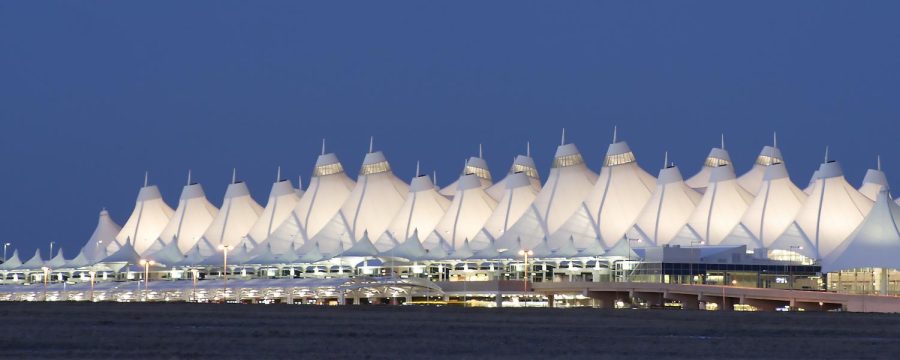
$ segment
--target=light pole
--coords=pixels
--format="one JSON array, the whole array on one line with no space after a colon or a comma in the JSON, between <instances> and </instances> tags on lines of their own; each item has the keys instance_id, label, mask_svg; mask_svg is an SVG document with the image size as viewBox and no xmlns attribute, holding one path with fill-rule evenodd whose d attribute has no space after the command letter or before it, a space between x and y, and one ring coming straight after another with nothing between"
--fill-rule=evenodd
<instances>
[{"instance_id":1,"label":"light pole","mask_svg":"<svg viewBox=\"0 0 900 360\"><path fill-rule=\"evenodd\" d=\"M144 266L144 296L143 296L145 303L148 299L148 295L149 275L149 267L155 264L154 260L141 259L140 262L141 265Z\"/></svg>"},{"instance_id":2,"label":"light pole","mask_svg":"<svg viewBox=\"0 0 900 360\"><path fill-rule=\"evenodd\" d=\"M722 308L723 312L725 310L726 302L726 293L725 295L726 283L724 282L724 278L723 277L722 292ZM732 280L731 283L732 286L736 285L736 280Z\"/></svg>"},{"instance_id":3,"label":"light pole","mask_svg":"<svg viewBox=\"0 0 900 360\"><path fill-rule=\"evenodd\" d=\"M90 278L90 301L94 303L94 285L96 272L94 270L90 270L89 272Z\"/></svg>"},{"instance_id":4,"label":"light pole","mask_svg":"<svg viewBox=\"0 0 900 360\"><path fill-rule=\"evenodd\" d=\"M191 269L192 277L192 297L194 301L197 301L196 292L196 288L198 279L199 271L196 269Z\"/></svg>"},{"instance_id":5,"label":"light pole","mask_svg":"<svg viewBox=\"0 0 900 360\"><path fill-rule=\"evenodd\" d=\"M47 289L48 285L49 275L50 268L45 266L41 268L43 272L44 287L43 290L43 300L47 302Z\"/></svg>"},{"instance_id":6,"label":"light pole","mask_svg":"<svg viewBox=\"0 0 900 360\"><path fill-rule=\"evenodd\" d=\"M227 274L227 258L230 247L229 245L220 245L218 249L223 251L223 277L224 281L223 296L223 303L227 303L227 279L228 281Z\"/></svg>"},{"instance_id":7,"label":"light pole","mask_svg":"<svg viewBox=\"0 0 900 360\"><path fill-rule=\"evenodd\" d=\"M524 256L524 267L523 290L523 300L527 297L528 285L528 257L533 255L533 250L526 250L522 249L517 253L521 256Z\"/></svg>"},{"instance_id":8,"label":"light pole","mask_svg":"<svg viewBox=\"0 0 900 360\"><path fill-rule=\"evenodd\" d=\"M49 258L52 258L53 256L53 247L55 243L55 241L51 241L50 244L50 249Z\"/></svg>"},{"instance_id":9,"label":"light pole","mask_svg":"<svg viewBox=\"0 0 900 360\"><path fill-rule=\"evenodd\" d=\"M7 248L12 244L8 242L6 242L5 244L4 242L3 253L3 262L5 263L7 260Z\"/></svg>"}]
</instances>

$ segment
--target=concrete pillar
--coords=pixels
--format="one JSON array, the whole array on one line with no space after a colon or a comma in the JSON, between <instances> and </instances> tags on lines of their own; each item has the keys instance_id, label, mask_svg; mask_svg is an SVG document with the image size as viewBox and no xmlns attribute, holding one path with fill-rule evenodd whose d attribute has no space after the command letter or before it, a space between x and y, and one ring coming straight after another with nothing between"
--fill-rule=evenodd
<instances>
[{"instance_id":1,"label":"concrete pillar","mask_svg":"<svg viewBox=\"0 0 900 360\"><path fill-rule=\"evenodd\" d=\"M555 303L554 305L555 300L555 296L552 294L548 294L547 296L546 294L548 306L550 308L555 308Z\"/></svg>"},{"instance_id":2,"label":"concrete pillar","mask_svg":"<svg viewBox=\"0 0 900 360\"><path fill-rule=\"evenodd\" d=\"M590 291L589 296L594 302L594 308L614 309L617 298L616 293L612 292Z\"/></svg>"},{"instance_id":3,"label":"concrete pillar","mask_svg":"<svg viewBox=\"0 0 900 360\"><path fill-rule=\"evenodd\" d=\"M413 300L413 298L411 294L409 293L407 293L405 299L405 303L411 303Z\"/></svg>"},{"instance_id":4,"label":"concrete pillar","mask_svg":"<svg viewBox=\"0 0 900 360\"><path fill-rule=\"evenodd\" d=\"M501 292L499 291L498 290L495 294L495 306L498 308L502 308L503 304L503 297Z\"/></svg>"},{"instance_id":5,"label":"concrete pillar","mask_svg":"<svg viewBox=\"0 0 900 360\"><path fill-rule=\"evenodd\" d=\"M286 297L285 302L288 304L294 304L294 297L292 292L290 292L286 294Z\"/></svg>"},{"instance_id":6,"label":"concrete pillar","mask_svg":"<svg viewBox=\"0 0 900 360\"><path fill-rule=\"evenodd\" d=\"M445 302L449 302L450 300L450 296L446 294L444 295L443 296L443 301Z\"/></svg>"},{"instance_id":7,"label":"concrete pillar","mask_svg":"<svg viewBox=\"0 0 900 360\"><path fill-rule=\"evenodd\" d=\"M338 301L339 305L346 305L345 295L343 291L342 291L338 293Z\"/></svg>"}]
</instances>

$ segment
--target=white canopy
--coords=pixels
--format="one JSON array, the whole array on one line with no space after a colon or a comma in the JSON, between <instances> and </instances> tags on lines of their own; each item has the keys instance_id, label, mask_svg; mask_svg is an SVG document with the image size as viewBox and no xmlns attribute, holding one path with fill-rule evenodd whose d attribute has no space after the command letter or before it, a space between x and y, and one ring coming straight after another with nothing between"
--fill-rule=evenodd
<instances>
[{"instance_id":1,"label":"white canopy","mask_svg":"<svg viewBox=\"0 0 900 360\"><path fill-rule=\"evenodd\" d=\"M22 270L36 270L41 269L44 265L44 261L41 256L40 249L36 249L35 254L28 260L23 263L15 269Z\"/></svg>"},{"instance_id":2,"label":"white canopy","mask_svg":"<svg viewBox=\"0 0 900 360\"><path fill-rule=\"evenodd\" d=\"M131 215L116 237L116 245L111 244L107 246L107 252L111 252L120 247L128 239L133 239L133 243L134 249L140 253L153 244L163 231L173 215L174 211L165 203L156 185L145 186L141 188L136 201L135 207Z\"/></svg>"},{"instance_id":3,"label":"white canopy","mask_svg":"<svg viewBox=\"0 0 900 360\"><path fill-rule=\"evenodd\" d=\"M347 176L335 153L321 154L317 159L309 186L287 219L277 227L263 243L271 243L273 249L276 253L286 251L294 244L299 247L314 236L335 216L355 186L355 182Z\"/></svg>"},{"instance_id":4,"label":"white canopy","mask_svg":"<svg viewBox=\"0 0 900 360\"><path fill-rule=\"evenodd\" d=\"M496 245L499 249L518 247L521 238L522 247L531 248L547 237L558 230L567 219L581 206L583 201L590 192L598 176L587 167L580 153L574 144L563 144L557 148L554 160L546 182L527 211L497 240Z\"/></svg>"},{"instance_id":5,"label":"white canopy","mask_svg":"<svg viewBox=\"0 0 900 360\"><path fill-rule=\"evenodd\" d=\"M708 245L719 245L723 240L735 227L740 221L742 216L753 200L753 196L737 184L733 168L729 165L723 165L711 169L708 185L700 202L689 218L687 226ZM685 246L689 245L697 239L690 237L676 236L671 243Z\"/></svg>"},{"instance_id":6,"label":"white canopy","mask_svg":"<svg viewBox=\"0 0 900 360\"><path fill-rule=\"evenodd\" d=\"M524 174L528 179L530 184L536 194L541 188L541 184L539 174L533 159L528 155L518 155L514 160L509 172L502 180L494 184L487 189L488 194L498 201L505 195L507 188L506 183L511 176L520 173Z\"/></svg>"},{"instance_id":7,"label":"white canopy","mask_svg":"<svg viewBox=\"0 0 900 360\"><path fill-rule=\"evenodd\" d=\"M367 233L372 237L379 238L389 226L391 221L404 204L409 190L408 186L393 174L389 165L381 151L367 153L365 158L355 187L339 211L331 220L313 239L318 242L321 250L326 253L333 253L342 245L344 250L350 248Z\"/></svg>"},{"instance_id":8,"label":"white canopy","mask_svg":"<svg viewBox=\"0 0 900 360\"><path fill-rule=\"evenodd\" d=\"M871 200L875 201L882 189L890 191L889 183L884 172L879 169L869 169L866 173L861 186L858 191Z\"/></svg>"},{"instance_id":9,"label":"white canopy","mask_svg":"<svg viewBox=\"0 0 900 360\"><path fill-rule=\"evenodd\" d=\"M4 262L0 265L0 270L12 270L17 268L22 265L18 252L16 249L9 258Z\"/></svg>"},{"instance_id":10,"label":"white canopy","mask_svg":"<svg viewBox=\"0 0 900 360\"><path fill-rule=\"evenodd\" d=\"M114 253L105 258L99 262L106 264L117 264L116 271L127 265L135 265L139 264L141 258L134 248L130 239L126 239L125 244L121 246L121 248Z\"/></svg>"},{"instance_id":11,"label":"white canopy","mask_svg":"<svg viewBox=\"0 0 900 360\"><path fill-rule=\"evenodd\" d=\"M195 245L209 227L217 215L219 210L208 200L201 184L192 183L183 187L178 206L174 214L162 232L159 237L165 244L175 241L180 251L185 252Z\"/></svg>"},{"instance_id":12,"label":"white canopy","mask_svg":"<svg viewBox=\"0 0 900 360\"><path fill-rule=\"evenodd\" d=\"M290 216L292 211L300 201L300 197L289 180L280 180L273 183L266 206L258 219L249 230L247 237L248 240L247 245L252 247L266 240L273 231Z\"/></svg>"},{"instance_id":13,"label":"white canopy","mask_svg":"<svg viewBox=\"0 0 900 360\"><path fill-rule=\"evenodd\" d=\"M701 195L686 185L678 168L673 165L660 170L655 190L638 216L634 226L626 235L631 239L639 239L647 245L667 245L685 225L701 199Z\"/></svg>"},{"instance_id":14,"label":"white canopy","mask_svg":"<svg viewBox=\"0 0 900 360\"><path fill-rule=\"evenodd\" d=\"M446 212L452 202L437 192L429 176L422 175L413 178L404 204L393 218L387 229L375 243L376 248L382 252L387 252L395 246L399 245L401 241L405 242L412 237L413 233L420 231L425 234L430 234Z\"/></svg>"},{"instance_id":15,"label":"white canopy","mask_svg":"<svg viewBox=\"0 0 900 360\"><path fill-rule=\"evenodd\" d=\"M845 269L866 268L883 268L900 269L900 228L900 207L891 200L889 192L885 189L880 191L872 208L858 227L837 247L822 261L822 272L831 272Z\"/></svg>"},{"instance_id":16,"label":"white canopy","mask_svg":"<svg viewBox=\"0 0 900 360\"><path fill-rule=\"evenodd\" d=\"M56 256L53 257L49 260L45 262L45 266L46 266L52 269L56 269L61 268L65 266L67 262L63 254L63 250L59 249Z\"/></svg>"},{"instance_id":17,"label":"white canopy","mask_svg":"<svg viewBox=\"0 0 900 360\"><path fill-rule=\"evenodd\" d=\"M766 168L775 164L782 164L784 161L781 152L778 148L771 146L765 146L760 153L750 171L740 176L737 180L739 185L753 195L756 196L764 180L763 180Z\"/></svg>"},{"instance_id":18,"label":"white canopy","mask_svg":"<svg viewBox=\"0 0 900 360\"><path fill-rule=\"evenodd\" d=\"M572 237L577 248L587 248L600 239L606 247L610 247L623 238L627 230L634 225L637 217L651 196L655 188L656 179L637 165L635 156L625 141L610 144L600 174L592 190L587 197L582 207L557 231L550 238L551 247L556 248Z\"/></svg>"},{"instance_id":19,"label":"white canopy","mask_svg":"<svg viewBox=\"0 0 900 360\"><path fill-rule=\"evenodd\" d=\"M798 212L795 221L800 232L815 247L814 258L821 259L827 256L845 239L854 231L872 207L872 202L849 184L844 177L840 164L832 160L821 165L818 171L819 177L814 186L811 193ZM792 251L791 246L799 246L796 231L790 231L781 236L774 242L772 249Z\"/></svg>"},{"instance_id":20,"label":"white canopy","mask_svg":"<svg viewBox=\"0 0 900 360\"><path fill-rule=\"evenodd\" d=\"M783 163L774 163L765 167L764 175L756 196L741 218L741 222L723 242L728 245L746 245L748 249L756 249L771 246L775 239L784 232L796 216L807 196L803 191L793 184Z\"/></svg>"},{"instance_id":21,"label":"white canopy","mask_svg":"<svg viewBox=\"0 0 900 360\"><path fill-rule=\"evenodd\" d=\"M168 265L172 265L180 261L184 258L184 254L180 250L178 242L169 242L159 249L151 253L146 254L145 258L152 260L156 262Z\"/></svg>"},{"instance_id":22,"label":"white canopy","mask_svg":"<svg viewBox=\"0 0 900 360\"><path fill-rule=\"evenodd\" d=\"M98 223L92 235L82 249L86 256L93 261L97 261L108 256L107 250L108 245L116 242L116 237L121 231L121 227L112 220L107 210L103 208L99 215Z\"/></svg>"},{"instance_id":23,"label":"white canopy","mask_svg":"<svg viewBox=\"0 0 900 360\"><path fill-rule=\"evenodd\" d=\"M813 173L810 180L809 181L806 188L802 189L809 196L812 192L817 180L821 177L819 175L819 171L818 169L813 172Z\"/></svg>"},{"instance_id":24,"label":"white canopy","mask_svg":"<svg viewBox=\"0 0 900 360\"><path fill-rule=\"evenodd\" d=\"M209 242L214 248L223 245L234 247L244 239L251 227L258 219L263 209L251 196L246 183L242 181L234 181L227 187L222 206L219 212L204 234L203 239Z\"/></svg>"},{"instance_id":25,"label":"white canopy","mask_svg":"<svg viewBox=\"0 0 900 360\"><path fill-rule=\"evenodd\" d=\"M87 256L82 249L77 256L70 260L66 261L65 267L75 269L85 267L90 265L93 263Z\"/></svg>"},{"instance_id":26,"label":"white canopy","mask_svg":"<svg viewBox=\"0 0 900 360\"><path fill-rule=\"evenodd\" d=\"M457 182L457 191L450 206L435 228L422 244L427 250L442 246L446 246L455 251L464 249L465 242L475 236L490 216L497 204L485 191L481 184L480 178L475 175L462 175Z\"/></svg>"},{"instance_id":27,"label":"white canopy","mask_svg":"<svg viewBox=\"0 0 900 360\"><path fill-rule=\"evenodd\" d=\"M710 181L712 170L715 168L724 166L731 167L733 172L733 166L728 152L722 148L712 148L703 165L703 166L699 172L685 181L688 186L702 193L704 192Z\"/></svg>"},{"instance_id":28,"label":"white canopy","mask_svg":"<svg viewBox=\"0 0 900 360\"><path fill-rule=\"evenodd\" d=\"M480 157L470 157L466 162L461 176L470 175L474 175L479 179L482 189L488 189L493 184L491 174L486 161ZM453 196L457 193L457 189L459 181L458 180L438 191L443 195L449 197Z\"/></svg>"},{"instance_id":29,"label":"white canopy","mask_svg":"<svg viewBox=\"0 0 900 360\"><path fill-rule=\"evenodd\" d=\"M529 208L535 199L538 192L533 185L530 177L521 171L507 176L502 182L506 188L503 195L494 210L485 222L484 226L472 239L470 244L476 252L487 247L511 227Z\"/></svg>"}]
</instances>

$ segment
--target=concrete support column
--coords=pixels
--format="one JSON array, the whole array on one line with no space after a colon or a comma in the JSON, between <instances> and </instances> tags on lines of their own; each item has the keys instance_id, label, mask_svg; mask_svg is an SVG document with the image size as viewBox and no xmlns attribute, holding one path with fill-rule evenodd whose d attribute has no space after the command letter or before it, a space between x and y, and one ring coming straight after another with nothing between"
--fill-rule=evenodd
<instances>
[{"instance_id":1,"label":"concrete support column","mask_svg":"<svg viewBox=\"0 0 900 360\"><path fill-rule=\"evenodd\" d=\"M552 294L548 294L547 296L546 294L548 306L550 308L555 308L555 296Z\"/></svg>"},{"instance_id":2,"label":"concrete support column","mask_svg":"<svg viewBox=\"0 0 900 360\"><path fill-rule=\"evenodd\" d=\"M502 308L503 304L503 297L501 292L499 291L498 290L495 294L495 306L498 308Z\"/></svg>"}]
</instances>

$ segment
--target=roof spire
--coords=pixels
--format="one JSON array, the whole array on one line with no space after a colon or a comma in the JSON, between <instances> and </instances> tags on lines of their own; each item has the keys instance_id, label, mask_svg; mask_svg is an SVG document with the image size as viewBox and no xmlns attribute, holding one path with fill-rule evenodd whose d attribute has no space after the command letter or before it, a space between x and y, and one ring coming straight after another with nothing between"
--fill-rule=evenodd
<instances>
[{"instance_id":1,"label":"roof spire","mask_svg":"<svg viewBox=\"0 0 900 360\"><path fill-rule=\"evenodd\" d=\"M566 142L565 137L565 132L566 134L565 128L562 128L561 143L560 145L565 145Z\"/></svg>"},{"instance_id":2,"label":"roof spire","mask_svg":"<svg viewBox=\"0 0 900 360\"><path fill-rule=\"evenodd\" d=\"M617 125L614 125L613 139L613 143L616 143L617 141Z\"/></svg>"},{"instance_id":3,"label":"roof spire","mask_svg":"<svg viewBox=\"0 0 900 360\"><path fill-rule=\"evenodd\" d=\"M877 155L877 170L881 171L882 170L881 167L881 160L880 155Z\"/></svg>"},{"instance_id":4,"label":"roof spire","mask_svg":"<svg viewBox=\"0 0 900 360\"><path fill-rule=\"evenodd\" d=\"M825 151L824 162L828 163L829 153L829 146L826 145Z\"/></svg>"},{"instance_id":5,"label":"roof spire","mask_svg":"<svg viewBox=\"0 0 900 360\"><path fill-rule=\"evenodd\" d=\"M777 132L774 132L773 130L773 147L776 148L777 148Z\"/></svg>"},{"instance_id":6,"label":"roof spire","mask_svg":"<svg viewBox=\"0 0 900 360\"><path fill-rule=\"evenodd\" d=\"M187 181L187 185L191 185L191 178L192 173L191 169L189 169L188 174Z\"/></svg>"},{"instance_id":7,"label":"roof spire","mask_svg":"<svg viewBox=\"0 0 900 360\"><path fill-rule=\"evenodd\" d=\"M437 185L437 173L435 169L433 172L433 177L432 179L434 184Z\"/></svg>"},{"instance_id":8,"label":"roof spire","mask_svg":"<svg viewBox=\"0 0 900 360\"><path fill-rule=\"evenodd\" d=\"M483 151L482 144L479 144L479 156L477 157L482 158L483 158Z\"/></svg>"},{"instance_id":9,"label":"roof spire","mask_svg":"<svg viewBox=\"0 0 900 360\"><path fill-rule=\"evenodd\" d=\"M281 180L281 166L278 166L277 169L276 182L282 181Z\"/></svg>"},{"instance_id":10,"label":"roof spire","mask_svg":"<svg viewBox=\"0 0 900 360\"><path fill-rule=\"evenodd\" d=\"M527 141L526 144L526 155L527 157L531 157L530 152L531 154L531 150L530 141Z\"/></svg>"},{"instance_id":11,"label":"roof spire","mask_svg":"<svg viewBox=\"0 0 900 360\"><path fill-rule=\"evenodd\" d=\"M725 146L724 133L722 133L721 136L720 141L720 145L722 150L725 150Z\"/></svg>"},{"instance_id":12,"label":"roof spire","mask_svg":"<svg viewBox=\"0 0 900 360\"><path fill-rule=\"evenodd\" d=\"M416 165L416 169L415 176L413 177L418 177L420 173L420 163L417 159Z\"/></svg>"},{"instance_id":13,"label":"roof spire","mask_svg":"<svg viewBox=\"0 0 900 360\"><path fill-rule=\"evenodd\" d=\"M663 168L667 168L668 166L668 151L665 151L664 160L664 164Z\"/></svg>"},{"instance_id":14,"label":"roof spire","mask_svg":"<svg viewBox=\"0 0 900 360\"><path fill-rule=\"evenodd\" d=\"M148 183L149 171L145 171L144 185L142 186L147 187L148 185Z\"/></svg>"},{"instance_id":15,"label":"roof spire","mask_svg":"<svg viewBox=\"0 0 900 360\"><path fill-rule=\"evenodd\" d=\"M322 138L321 153L321 155L324 155L325 153L325 138Z\"/></svg>"},{"instance_id":16,"label":"roof spire","mask_svg":"<svg viewBox=\"0 0 900 360\"><path fill-rule=\"evenodd\" d=\"M236 168L233 168L232 181L231 183L233 184L236 183Z\"/></svg>"},{"instance_id":17,"label":"roof spire","mask_svg":"<svg viewBox=\"0 0 900 360\"><path fill-rule=\"evenodd\" d=\"M370 136L369 153L371 153L373 152L374 144L374 136Z\"/></svg>"},{"instance_id":18,"label":"roof spire","mask_svg":"<svg viewBox=\"0 0 900 360\"><path fill-rule=\"evenodd\" d=\"M302 175L298 175L298 189L302 190Z\"/></svg>"}]
</instances>

